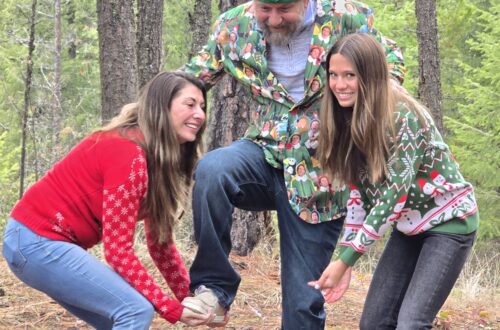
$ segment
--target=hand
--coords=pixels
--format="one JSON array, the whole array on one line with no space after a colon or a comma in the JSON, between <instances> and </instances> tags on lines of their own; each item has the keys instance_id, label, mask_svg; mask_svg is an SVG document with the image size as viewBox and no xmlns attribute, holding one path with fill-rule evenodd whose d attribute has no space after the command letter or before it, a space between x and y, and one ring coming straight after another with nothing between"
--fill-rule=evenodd
<instances>
[{"instance_id":1,"label":"hand","mask_svg":"<svg viewBox=\"0 0 500 330\"><path fill-rule=\"evenodd\" d=\"M226 313L222 322L219 322L215 324L213 323L209 323L208 326L212 328L223 327L225 327L229 320L229 313L227 310Z\"/></svg>"},{"instance_id":2,"label":"hand","mask_svg":"<svg viewBox=\"0 0 500 330\"><path fill-rule=\"evenodd\" d=\"M352 273L352 267L349 267L345 272L340 281L338 285L334 288L328 288L323 290L324 292L324 297L326 302L329 303L333 303L339 300L345 293L348 289L350 284Z\"/></svg>"},{"instance_id":3,"label":"hand","mask_svg":"<svg viewBox=\"0 0 500 330\"><path fill-rule=\"evenodd\" d=\"M315 281L308 282L308 286L309 285L317 289L322 290L326 302L331 303L338 301L344 294L347 290L349 286L352 272L352 268L339 259L329 265L324 271L321 276L319 280Z\"/></svg>"},{"instance_id":4,"label":"hand","mask_svg":"<svg viewBox=\"0 0 500 330\"><path fill-rule=\"evenodd\" d=\"M197 313L193 311L188 308L183 308L183 311L181 317L179 321L189 326L195 326L204 325L206 324L211 325L208 323L212 322L215 317L215 314L203 314Z\"/></svg>"}]
</instances>

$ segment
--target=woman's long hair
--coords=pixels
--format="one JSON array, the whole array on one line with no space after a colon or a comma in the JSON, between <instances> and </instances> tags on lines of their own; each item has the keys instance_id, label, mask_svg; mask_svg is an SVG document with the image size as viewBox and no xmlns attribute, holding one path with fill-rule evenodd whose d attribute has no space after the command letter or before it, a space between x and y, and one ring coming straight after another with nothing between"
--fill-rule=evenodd
<instances>
[{"instance_id":1,"label":"woman's long hair","mask_svg":"<svg viewBox=\"0 0 500 330\"><path fill-rule=\"evenodd\" d=\"M370 35L362 33L355 33L343 37L336 42L327 57L326 62L327 75L329 75L331 57L335 54L341 54L352 64L358 81L358 93L352 111L341 106L326 83L320 116L321 128L318 151L321 165L326 172L331 175L333 180L340 183L355 182L360 180L360 173L365 172L372 183L382 181L387 175L387 164L390 154L390 149L388 133L394 135L394 118L393 114L398 103L402 102L417 113L418 119L423 119L424 108L401 88L394 87L390 79L385 53L381 45Z\"/></svg>"},{"instance_id":2,"label":"woman's long hair","mask_svg":"<svg viewBox=\"0 0 500 330\"><path fill-rule=\"evenodd\" d=\"M172 101L187 85L192 84L202 91L204 100L206 100L206 90L202 82L193 76L180 71L160 73L147 83L142 90L136 103L127 104L122 109L120 114L112 119L110 123L98 130L102 132L116 130L122 136L133 140L142 146L145 151L147 160L148 184L147 194L141 206L140 217L147 217L153 232L159 242L171 242L173 238L173 228L178 216L179 203L186 201L194 167L202 151L201 137L205 127L205 122L198 132L196 141L180 144L170 118L169 113L171 109ZM142 138L137 138L133 131L138 127L142 134Z\"/></svg>"}]
</instances>

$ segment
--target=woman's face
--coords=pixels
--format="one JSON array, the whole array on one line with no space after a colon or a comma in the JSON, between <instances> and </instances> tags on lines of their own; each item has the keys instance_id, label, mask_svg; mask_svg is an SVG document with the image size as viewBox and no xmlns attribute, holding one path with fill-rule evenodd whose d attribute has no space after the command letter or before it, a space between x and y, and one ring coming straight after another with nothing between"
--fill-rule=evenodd
<instances>
[{"instance_id":1,"label":"woman's face","mask_svg":"<svg viewBox=\"0 0 500 330\"><path fill-rule=\"evenodd\" d=\"M205 102L202 91L194 85L189 83L182 89L178 93L173 99L171 104L170 115L171 122L180 143L191 142L196 140L196 136L203 124L205 119L205 114L204 110L205 106Z\"/></svg>"},{"instance_id":2,"label":"woman's face","mask_svg":"<svg viewBox=\"0 0 500 330\"><path fill-rule=\"evenodd\" d=\"M354 106L359 91L358 78L352 64L347 58L340 54L335 54L330 57L329 68L329 86L332 92L342 107L350 107Z\"/></svg>"}]
</instances>

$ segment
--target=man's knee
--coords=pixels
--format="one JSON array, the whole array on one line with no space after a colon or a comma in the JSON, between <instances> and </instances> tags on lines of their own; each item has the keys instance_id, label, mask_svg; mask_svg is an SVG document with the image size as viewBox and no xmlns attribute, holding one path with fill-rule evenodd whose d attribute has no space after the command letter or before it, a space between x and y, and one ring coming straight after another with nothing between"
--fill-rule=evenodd
<instances>
[{"instance_id":1,"label":"man's knee","mask_svg":"<svg viewBox=\"0 0 500 330\"><path fill-rule=\"evenodd\" d=\"M238 161L237 156L227 148L220 148L210 152L200 159L195 169L195 181L198 182L210 180L211 181L220 181L220 178L226 176L232 176L232 173L236 171L240 168Z\"/></svg>"}]
</instances>

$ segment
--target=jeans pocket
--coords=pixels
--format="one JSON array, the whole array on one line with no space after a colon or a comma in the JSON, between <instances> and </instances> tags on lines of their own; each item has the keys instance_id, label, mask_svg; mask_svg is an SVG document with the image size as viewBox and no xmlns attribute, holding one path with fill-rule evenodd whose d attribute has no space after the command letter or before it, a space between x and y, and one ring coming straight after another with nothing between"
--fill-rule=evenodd
<instances>
[{"instance_id":1,"label":"jeans pocket","mask_svg":"<svg viewBox=\"0 0 500 330\"><path fill-rule=\"evenodd\" d=\"M16 274L21 274L25 265L27 261L26 257L22 253L19 245L21 232L21 228L14 228L5 234L3 244L3 249L2 253L8 264L11 270Z\"/></svg>"}]
</instances>

